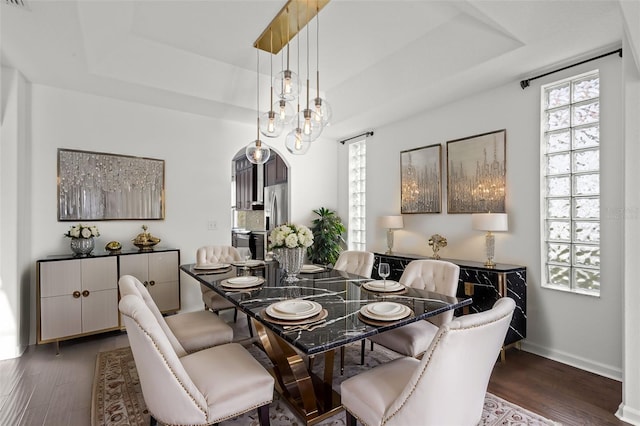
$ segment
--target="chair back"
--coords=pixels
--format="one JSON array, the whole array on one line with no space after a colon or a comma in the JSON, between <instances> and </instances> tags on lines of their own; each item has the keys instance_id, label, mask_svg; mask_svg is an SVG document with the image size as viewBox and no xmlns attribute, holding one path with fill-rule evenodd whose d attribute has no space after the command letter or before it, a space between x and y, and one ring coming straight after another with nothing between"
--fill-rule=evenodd
<instances>
[{"instance_id":1,"label":"chair back","mask_svg":"<svg viewBox=\"0 0 640 426\"><path fill-rule=\"evenodd\" d=\"M481 420L485 395L491 373L497 359L512 317L515 306L513 299L505 297L498 300L491 310L460 317L440 328L413 375L399 397L389 406L381 423L392 425L420 424L429 425L476 425Z\"/></svg>"},{"instance_id":2,"label":"chair back","mask_svg":"<svg viewBox=\"0 0 640 426\"><path fill-rule=\"evenodd\" d=\"M341 252L334 266L334 269L339 270L369 278L371 277L374 261L374 255L372 252L362 251L349 250Z\"/></svg>"},{"instance_id":3,"label":"chair back","mask_svg":"<svg viewBox=\"0 0 640 426\"><path fill-rule=\"evenodd\" d=\"M119 309L123 316L127 331L129 341L134 358L145 402L153 416L160 422L164 424L207 424L208 414L208 405L204 396L197 388L182 365L176 353L160 325L142 298L129 294L122 297L119 303Z\"/></svg>"},{"instance_id":4,"label":"chair back","mask_svg":"<svg viewBox=\"0 0 640 426\"><path fill-rule=\"evenodd\" d=\"M152 297L147 289L136 277L129 275L124 275L120 277L118 284L121 297L128 295L133 295L142 299L154 316L163 330L170 342L172 347L179 357L181 357L187 354L187 352L177 339L165 320Z\"/></svg>"},{"instance_id":5,"label":"chair back","mask_svg":"<svg viewBox=\"0 0 640 426\"><path fill-rule=\"evenodd\" d=\"M449 296L455 297L457 292L460 268L459 266L447 261L428 259L411 261L406 267L399 281L401 283L409 287L417 288L435 292ZM429 321L438 326L445 324L453 319L453 310L449 310L444 313L428 319Z\"/></svg>"},{"instance_id":6,"label":"chair back","mask_svg":"<svg viewBox=\"0 0 640 426\"><path fill-rule=\"evenodd\" d=\"M243 259L238 250L233 246L217 245L212 245L210 246L204 246L197 249L196 256L196 264L198 265L214 263L223 263L243 260Z\"/></svg>"}]
</instances>

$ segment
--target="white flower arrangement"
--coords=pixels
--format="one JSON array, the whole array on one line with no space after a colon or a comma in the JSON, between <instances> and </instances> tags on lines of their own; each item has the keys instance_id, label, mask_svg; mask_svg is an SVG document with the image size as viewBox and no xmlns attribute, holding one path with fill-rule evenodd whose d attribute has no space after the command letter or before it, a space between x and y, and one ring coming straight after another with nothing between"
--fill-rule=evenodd
<instances>
[{"instance_id":1,"label":"white flower arrangement","mask_svg":"<svg viewBox=\"0 0 640 426\"><path fill-rule=\"evenodd\" d=\"M284 224L273 229L269 235L270 249L285 248L297 248L295 247L307 248L313 244L313 234L308 227L302 225L288 224Z\"/></svg>"},{"instance_id":2,"label":"white flower arrangement","mask_svg":"<svg viewBox=\"0 0 640 426\"><path fill-rule=\"evenodd\" d=\"M101 236L96 226L91 226L80 224L77 225L71 226L67 233L63 234L65 237L74 238L82 238L86 239Z\"/></svg>"}]
</instances>

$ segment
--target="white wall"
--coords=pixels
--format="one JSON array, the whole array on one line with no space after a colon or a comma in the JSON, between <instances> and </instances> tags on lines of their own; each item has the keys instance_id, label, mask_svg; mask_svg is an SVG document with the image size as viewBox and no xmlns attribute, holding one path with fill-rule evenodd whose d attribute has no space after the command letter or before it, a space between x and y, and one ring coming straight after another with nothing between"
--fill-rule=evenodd
<instances>
[{"instance_id":1,"label":"white wall","mask_svg":"<svg viewBox=\"0 0 640 426\"><path fill-rule=\"evenodd\" d=\"M438 233L448 238L448 246L439 253L445 258L484 261L484 234L471 229L470 214L446 214L446 141L507 128L507 212L509 216L509 232L496 234L496 258L498 262L527 266L528 289L526 349L610 377L621 379L622 265L623 169L619 166L623 160L623 140L621 116L621 59L614 55L604 59L532 82L532 86L522 91L517 81L434 110L427 111L401 122L375 129L375 135L367 142L367 245L369 250L382 251L386 249L385 230L375 225L379 216L400 213L400 151L439 143L443 144L443 213L404 215L405 229L396 231L394 252L432 255L427 242L430 235ZM539 123L540 111L540 85L597 68L601 68L601 123L602 263L602 289L600 298L572 294L541 288L540 241ZM346 146L341 148L341 181L346 183ZM347 217L346 193L340 192L340 213Z\"/></svg>"},{"instance_id":2,"label":"white wall","mask_svg":"<svg viewBox=\"0 0 640 426\"><path fill-rule=\"evenodd\" d=\"M49 255L69 252L69 240L62 236L72 223L57 221L56 202L57 148L68 148L165 159L166 215L163 221L115 221L95 222L101 233L96 245L101 248L109 241L118 240L126 247L132 247L130 240L141 231L141 224L148 224L150 233L162 239L161 246L181 248L181 263L193 263L197 247L208 244L231 244L231 160L235 153L255 138L255 127L250 124L243 125L175 111L34 84L32 92L32 184L31 198L33 205L30 221L32 225L31 253L32 263L30 267L32 295L31 342L35 340L35 261ZM291 203L292 221L309 224L311 210L322 205L337 206L335 188L337 184L335 173L326 173L335 161L337 151L334 142L317 140L305 157L293 157L284 149L283 137L276 141L268 140L288 162L292 191ZM200 289L194 281L182 274L182 310L201 309ZM207 231L208 220L216 220L218 230Z\"/></svg>"}]
</instances>

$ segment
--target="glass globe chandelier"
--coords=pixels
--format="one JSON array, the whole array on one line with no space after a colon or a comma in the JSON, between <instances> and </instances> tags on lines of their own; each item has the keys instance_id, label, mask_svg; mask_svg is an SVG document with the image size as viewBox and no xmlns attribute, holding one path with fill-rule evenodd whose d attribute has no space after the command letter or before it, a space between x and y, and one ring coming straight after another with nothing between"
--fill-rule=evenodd
<instances>
[{"instance_id":1,"label":"glass globe chandelier","mask_svg":"<svg viewBox=\"0 0 640 426\"><path fill-rule=\"evenodd\" d=\"M261 116L260 131L264 136L272 138L280 136L284 128L284 121L278 112L274 111L273 105L273 95L274 89L272 83L270 90L270 110L266 112ZM273 51L272 31L270 31L270 35L271 39L270 44L271 48L270 55L270 81L272 81L273 73Z\"/></svg>"},{"instance_id":2,"label":"glass globe chandelier","mask_svg":"<svg viewBox=\"0 0 640 426\"><path fill-rule=\"evenodd\" d=\"M259 51L257 48L257 68L256 72L257 78L257 106L256 110L257 114L257 139L251 142L246 146L245 153L246 156L249 161L254 164L264 164L269 159L271 151L269 146L260 140L260 131L259 92L259 81L260 77L259 70Z\"/></svg>"},{"instance_id":3,"label":"glass globe chandelier","mask_svg":"<svg viewBox=\"0 0 640 426\"><path fill-rule=\"evenodd\" d=\"M332 117L332 110L330 104L324 99L320 98L320 84L319 61L319 25L320 27L319 18L319 6L316 2L316 44L317 42L316 51L316 81L317 85L316 90L317 97L314 100L315 120L320 123L323 127L328 126Z\"/></svg>"}]
</instances>

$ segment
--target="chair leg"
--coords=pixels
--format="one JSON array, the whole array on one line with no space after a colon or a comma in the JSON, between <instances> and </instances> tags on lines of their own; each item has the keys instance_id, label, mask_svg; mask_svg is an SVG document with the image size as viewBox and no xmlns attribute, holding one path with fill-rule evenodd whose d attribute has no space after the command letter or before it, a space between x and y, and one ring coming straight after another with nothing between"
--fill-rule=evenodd
<instances>
[{"instance_id":1,"label":"chair leg","mask_svg":"<svg viewBox=\"0 0 640 426\"><path fill-rule=\"evenodd\" d=\"M315 355L310 355L308 358L308 371L311 372L313 368L314 365Z\"/></svg>"},{"instance_id":2,"label":"chair leg","mask_svg":"<svg viewBox=\"0 0 640 426\"><path fill-rule=\"evenodd\" d=\"M371 345L370 350L373 351L374 349L374 343L375 342L371 341Z\"/></svg>"},{"instance_id":3,"label":"chair leg","mask_svg":"<svg viewBox=\"0 0 640 426\"><path fill-rule=\"evenodd\" d=\"M247 320L248 329L250 337L252 337L254 336L252 328L251 318L248 314L247 316L246 314Z\"/></svg>"},{"instance_id":4,"label":"chair leg","mask_svg":"<svg viewBox=\"0 0 640 426\"><path fill-rule=\"evenodd\" d=\"M235 307L234 309L234 315L233 320L235 324L237 320L237 318L238 311Z\"/></svg>"},{"instance_id":5,"label":"chair leg","mask_svg":"<svg viewBox=\"0 0 640 426\"><path fill-rule=\"evenodd\" d=\"M269 426L270 424L269 411L269 404L265 404L265 405L258 407L257 411L258 411L259 422L260 426Z\"/></svg>"},{"instance_id":6,"label":"chair leg","mask_svg":"<svg viewBox=\"0 0 640 426\"><path fill-rule=\"evenodd\" d=\"M361 339L361 352L360 361L360 365L364 365L365 352L365 348L366 342L364 338L362 341Z\"/></svg>"},{"instance_id":7,"label":"chair leg","mask_svg":"<svg viewBox=\"0 0 640 426\"><path fill-rule=\"evenodd\" d=\"M344 374L344 370L345 352L345 348L346 347L342 346L340 348L340 375L342 375Z\"/></svg>"},{"instance_id":8,"label":"chair leg","mask_svg":"<svg viewBox=\"0 0 640 426\"><path fill-rule=\"evenodd\" d=\"M356 417L351 414L350 412L345 410L346 424L348 426L355 426L357 425L357 421Z\"/></svg>"},{"instance_id":9,"label":"chair leg","mask_svg":"<svg viewBox=\"0 0 640 426\"><path fill-rule=\"evenodd\" d=\"M150 426L157 426L157 420L152 416L150 416Z\"/></svg>"}]
</instances>

